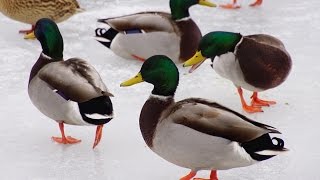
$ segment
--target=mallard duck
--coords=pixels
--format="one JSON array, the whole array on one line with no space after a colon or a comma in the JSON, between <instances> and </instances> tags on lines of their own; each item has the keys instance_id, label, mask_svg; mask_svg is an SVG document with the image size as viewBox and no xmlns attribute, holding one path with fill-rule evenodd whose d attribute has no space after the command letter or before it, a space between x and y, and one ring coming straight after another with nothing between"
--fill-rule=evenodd
<instances>
[{"instance_id":1,"label":"mallard duck","mask_svg":"<svg viewBox=\"0 0 320 180\"><path fill-rule=\"evenodd\" d=\"M63 21L67 19L76 13L82 11L77 1L75 0L49 0L51 1L45 0L0 0L0 12L1 12L8 17L15 20L32 25L32 28L29 30L22 30L18 32L27 34L33 31L35 26L34 26L37 21L42 18L49 18L53 20L58 23Z\"/></svg>"},{"instance_id":2,"label":"mallard duck","mask_svg":"<svg viewBox=\"0 0 320 180\"><path fill-rule=\"evenodd\" d=\"M229 4L221 5L219 6L226 9L237 9L241 7L240 5L237 5L237 0L233 0L233 2ZM249 5L252 7L259 6L262 4L263 0L257 0L253 3Z\"/></svg>"},{"instance_id":3,"label":"mallard duck","mask_svg":"<svg viewBox=\"0 0 320 180\"><path fill-rule=\"evenodd\" d=\"M207 58L211 58L213 68L219 75L232 81L238 89L243 109L249 113L258 112L263 112L261 106L267 106L277 103L274 101L266 101L258 98L258 92L264 91L278 86L285 81L291 69L292 63L291 58L284 45L280 40L272 36L264 34L260 34L244 36L239 33L225 32L211 32L204 36L200 42L198 50L192 58L184 63L184 66L193 66L190 71L191 72L201 65ZM251 106L247 105L244 99L242 88L253 91Z\"/></svg>"},{"instance_id":4,"label":"mallard duck","mask_svg":"<svg viewBox=\"0 0 320 180\"><path fill-rule=\"evenodd\" d=\"M43 50L39 58L32 68L29 79L28 90L29 96L32 102L43 114L59 123L59 125L62 137L52 137L53 140L59 143L68 144L77 143L81 141L64 134L64 124L79 125L93 125L97 126L95 141L93 147L96 147L100 141L102 136L102 129L104 124L109 122L113 117L113 108L112 103L109 97L113 96L108 90L97 71L87 61L77 58L73 58L63 61L63 40L59 30L55 22L49 19L44 18L39 20L35 26L35 36L40 42Z\"/></svg>"},{"instance_id":5,"label":"mallard duck","mask_svg":"<svg viewBox=\"0 0 320 180\"><path fill-rule=\"evenodd\" d=\"M139 73L131 79L122 83L121 86L130 86L142 82L147 82L153 84L154 88L149 98L145 103L141 111L140 118L140 129L143 137L148 147L158 155L170 162L179 166L191 169L191 172L186 176L181 178L181 180L189 180L193 178L199 170L211 170L210 180L217 180L217 174L216 170L224 170L239 167L248 166L272 157L287 150L284 146L284 142L279 138L275 137L271 139L269 133L281 133L273 127L260 123L256 122L218 103L198 98L189 98L175 103L174 97L179 81L179 73L177 68L171 59L162 55L157 55L151 57L144 62ZM277 144L273 144L272 140L277 141Z\"/></svg>"},{"instance_id":6,"label":"mallard duck","mask_svg":"<svg viewBox=\"0 0 320 180\"><path fill-rule=\"evenodd\" d=\"M126 59L134 59L142 61L153 55L161 54L166 55L173 59L178 63L183 62L191 57L195 53L198 44L202 36L201 32L195 22L190 18L189 9L192 6L198 4L211 7L215 7L215 5L207 0L170 0L171 14L163 12L144 12L118 17L103 19L99 19L98 21L109 25L110 29L106 30L100 28L96 29L96 36L98 41L110 49L116 54Z\"/></svg>"}]
</instances>

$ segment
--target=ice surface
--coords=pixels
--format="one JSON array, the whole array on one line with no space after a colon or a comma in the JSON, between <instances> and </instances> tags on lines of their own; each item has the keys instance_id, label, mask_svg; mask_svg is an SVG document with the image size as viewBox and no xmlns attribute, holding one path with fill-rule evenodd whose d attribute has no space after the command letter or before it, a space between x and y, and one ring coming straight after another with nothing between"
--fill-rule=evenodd
<instances>
[{"instance_id":1,"label":"ice surface","mask_svg":"<svg viewBox=\"0 0 320 180\"><path fill-rule=\"evenodd\" d=\"M27 94L27 83L30 70L41 52L39 41L25 41L17 30L29 28L29 26L12 20L0 14L0 117L1 121L0 132L0 179L84 179L119 180L130 179L177 180L189 170L172 165L151 152L142 139L138 125L138 119L142 105L148 97L152 87L147 84L141 84L133 87L119 88L119 83L136 74L142 64L121 59L93 39L95 27L100 26L95 19L122 15L147 10L169 10L167 0L117 0L113 1L95 0L80 0L80 4L86 11L73 17L67 21L59 24L65 43L65 58L77 56L90 61L101 74L108 87L115 96L113 100L116 118L105 126L102 141L96 149L92 150L95 131L95 127L66 126L66 133L82 140L79 145L64 146L56 144L49 139L53 135L60 135L57 124L40 113L32 104ZM279 156L253 166L218 172L221 180L313 180L320 179L318 168L320 164L319 121L320 95L320 63L319 59L320 35L320 1L316 0L301 1L295 0L266 0L261 8L251 8L247 6L251 1L247 0L239 1L244 7L237 11L200 7L191 7L191 14L204 34L216 30L235 31L243 34L268 33L280 38L285 44L293 60L293 69L287 81L278 88L262 93L263 98L277 100L278 104L269 108L264 108L265 112L248 116L258 121L277 127L283 134L286 145L291 151L285 155ZM218 76L207 63L190 75L186 75L187 69L179 68L181 75L180 85L176 94L177 100L189 97L201 97L215 100L242 113L238 97L232 83ZM207 177L209 172L199 172L200 177ZM250 97L248 91L245 96Z\"/></svg>"}]
</instances>

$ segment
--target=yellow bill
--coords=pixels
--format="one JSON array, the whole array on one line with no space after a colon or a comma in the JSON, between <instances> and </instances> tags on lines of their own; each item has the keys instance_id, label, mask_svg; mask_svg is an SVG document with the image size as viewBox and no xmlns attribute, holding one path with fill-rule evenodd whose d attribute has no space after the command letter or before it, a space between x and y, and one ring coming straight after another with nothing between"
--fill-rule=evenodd
<instances>
[{"instance_id":1,"label":"yellow bill","mask_svg":"<svg viewBox=\"0 0 320 180\"><path fill-rule=\"evenodd\" d=\"M201 51L197 51L193 57L186 61L183 65L183 67L185 67L192 66L192 67L189 71L189 73L191 73L201 65L207 58L202 55Z\"/></svg>"},{"instance_id":2,"label":"yellow bill","mask_svg":"<svg viewBox=\"0 0 320 180\"><path fill-rule=\"evenodd\" d=\"M139 83L144 82L144 79L143 81L141 73L138 73L136 76L120 84L120 87L124 87L133 85Z\"/></svg>"},{"instance_id":3,"label":"yellow bill","mask_svg":"<svg viewBox=\"0 0 320 180\"><path fill-rule=\"evenodd\" d=\"M218 6L217 5L207 0L199 0L199 4L205 6L214 7Z\"/></svg>"},{"instance_id":4,"label":"yellow bill","mask_svg":"<svg viewBox=\"0 0 320 180\"><path fill-rule=\"evenodd\" d=\"M24 39L36 39L36 37L34 33L34 31L32 31L32 32L24 36Z\"/></svg>"}]
</instances>

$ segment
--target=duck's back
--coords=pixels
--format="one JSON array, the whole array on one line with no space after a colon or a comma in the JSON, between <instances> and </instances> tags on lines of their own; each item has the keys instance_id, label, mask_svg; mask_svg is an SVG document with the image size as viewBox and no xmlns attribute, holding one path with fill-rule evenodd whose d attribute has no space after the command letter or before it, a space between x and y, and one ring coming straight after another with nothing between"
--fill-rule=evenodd
<instances>
[{"instance_id":1,"label":"duck's back","mask_svg":"<svg viewBox=\"0 0 320 180\"><path fill-rule=\"evenodd\" d=\"M242 71L245 81L250 84L258 88L263 89L268 89L273 88L279 85L284 82L288 75L291 69L291 58L284 46L282 42L276 38L268 35L259 34L259 35L244 36L241 42L237 47L236 52L236 56Z\"/></svg>"},{"instance_id":2,"label":"duck's back","mask_svg":"<svg viewBox=\"0 0 320 180\"><path fill-rule=\"evenodd\" d=\"M49 18L55 21L55 22L59 22L63 21L67 19L77 12L80 8L78 2L75 0L53 0L49 1L39 0L3 0L0 3L0 11L5 15L15 20L29 24L35 24L38 19L45 18Z\"/></svg>"}]
</instances>

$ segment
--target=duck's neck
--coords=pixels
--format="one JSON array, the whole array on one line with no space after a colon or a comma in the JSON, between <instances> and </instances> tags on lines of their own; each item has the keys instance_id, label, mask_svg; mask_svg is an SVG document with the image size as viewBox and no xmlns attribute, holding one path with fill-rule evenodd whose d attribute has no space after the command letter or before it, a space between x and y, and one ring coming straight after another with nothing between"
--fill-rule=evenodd
<instances>
[{"instance_id":1,"label":"duck's neck","mask_svg":"<svg viewBox=\"0 0 320 180\"><path fill-rule=\"evenodd\" d=\"M153 82L154 88L152 92L153 95L163 96L167 97L172 96L174 96L175 93L178 85L179 81L178 71L171 71L171 75L169 72L167 74L163 75L163 79L159 80L160 81Z\"/></svg>"},{"instance_id":2,"label":"duck's neck","mask_svg":"<svg viewBox=\"0 0 320 180\"><path fill-rule=\"evenodd\" d=\"M189 11L189 7L192 6L188 4L184 4L187 3L182 1L177 1L171 0L170 3L170 7L171 11L172 19L176 21L180 21L181 20L189 17L190 16Z\"/></svg>"},{"instance_id":3,"label":"duck's neck","mask_svg":"<svg viewBox=\"0 0 320 180\"><path fill-rule=\"evenodd\" d=\"M62 38L57 38L55 39L49 39L47 43L47 41L44 41L46 42L40 41L43 51L43 53L47 56L48 56L53 59L57 59L59 60L63 58L63 42Z\"/></svg>"},{"instance_id":4,"label":"duck's neck","mask_svg":"<svg viewBox=\"0 0 320 180\"><path fill-rule=\"evenodd\" d=\"M164 110L174 102L173 96L163 96L151 94L149 98L145 103L141 111L139 123L140 125L140 129L143 137L147 145L151 148L152 148L153 144L153 139L157 125Z\"/></svg>"}]
</instances>

